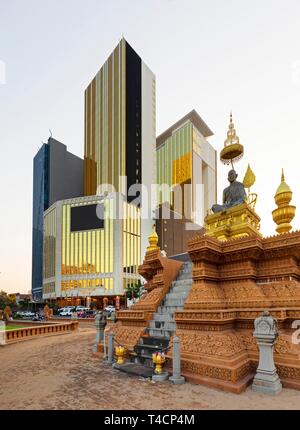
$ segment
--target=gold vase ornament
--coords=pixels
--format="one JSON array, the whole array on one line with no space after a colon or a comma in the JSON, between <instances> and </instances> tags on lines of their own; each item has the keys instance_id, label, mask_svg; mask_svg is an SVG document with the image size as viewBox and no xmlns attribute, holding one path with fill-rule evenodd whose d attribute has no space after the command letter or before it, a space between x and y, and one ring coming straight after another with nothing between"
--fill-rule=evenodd
<instances>
[{"instance_id":1,"label":"gold vase ornament","mask_svg":"<svg viewBox=\"0 0 300 430\"><path fill-rule=\"evenodd\" d=\"M116 347L115 348L115 354L117 357L117 364L120 365L124 364L124 359L126 351L124 347L122 346L118 346Z\"/></svg>"},{"instance_id":2,"label":"gold vase ornament","mask_svg":"<svg viewBox=\"0 0 300 430\"><path fill-rule=\"evenodd\" d=\"M153 363L156 365L155 370L155 374L161 374L163 371L163 366L166 360L164 353L158 352L154 353L153 352L152 357Z\"/></svg>"}]
</instances>

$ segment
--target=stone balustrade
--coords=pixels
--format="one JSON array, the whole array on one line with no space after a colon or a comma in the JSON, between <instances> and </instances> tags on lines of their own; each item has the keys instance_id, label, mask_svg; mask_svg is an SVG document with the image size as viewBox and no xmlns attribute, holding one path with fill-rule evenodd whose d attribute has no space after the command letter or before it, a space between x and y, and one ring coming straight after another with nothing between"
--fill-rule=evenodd
<instances>
[{"instance_id":1,"label":"stone balustrade","mask_svg":"<svg viewBox=\"0 0 300 430\"><path fill-rule=\"evenodd\" d=\"M73 331L78 329L78 321L72 321L70 322L66 322L59 324L47 324L35 326L34 325L17 329L11 330L7 330L5 333L5 343L8 344L16 342L23 340L27 340L32 339L39 336L43 336L56 335L70 333Z\"/></svg>"}]
</instances>

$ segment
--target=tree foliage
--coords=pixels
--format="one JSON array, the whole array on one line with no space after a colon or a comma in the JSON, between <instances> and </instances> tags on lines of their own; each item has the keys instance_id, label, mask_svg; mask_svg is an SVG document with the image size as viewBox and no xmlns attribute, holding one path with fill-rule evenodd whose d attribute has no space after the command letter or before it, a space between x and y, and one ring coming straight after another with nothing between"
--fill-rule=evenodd
<instances>
[{"instance_id":1,"label":"tree foliage","mask_svg":"<svg viewBox=\"0 0 300 430\"><path fill-rule=\"evenodd\" d=\"M9 297L7 293L3 291L0 291L0 309L4 310L3 309L7 306L10 306L11 308L16 306L16 301L15 297Z\"/></svg>"},{"instance_id":2,"label":"tree foliage","mask_svg":"<svg viewBox=\"0 0 300 430\"><path fill-rule=\"evenodd\" d=\"M126 297L129 299L135 299L140 298L143 290L143 285L140 280L137 281L127 285L127 287L125 290Z\"/></svg>"}]
</instances>

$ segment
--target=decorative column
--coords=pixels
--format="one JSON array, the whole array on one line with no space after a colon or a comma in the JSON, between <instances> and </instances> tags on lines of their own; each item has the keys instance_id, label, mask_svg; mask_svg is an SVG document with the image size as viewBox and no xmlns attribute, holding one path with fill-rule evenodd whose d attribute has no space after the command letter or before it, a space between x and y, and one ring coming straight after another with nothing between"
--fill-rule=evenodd
<instances>
[{"instance_id":1,"label":"decorative column","mask_svg":"<svg viewBox=\"0 0 300 430\"><path fill-rule=\"evenodd\" d=\"M255 377L252 385L252 389L259 392L276 395L283 389L274 363L273 354L273 348L278 335L277 324L277 320L271 316L268 311L264 311L261 316L255 320L255 330L253 334L256 339L259 350L259 363Z\"/></svg>"},{"instance_id":2,"label":"decorative column","mask_svg":"<svg viewBox=\"0 0 300 430\"><path fill-rule=\"evenodd\" d=\"M93 348L93 352L97 352L99 343L104 339L104 330L106 326L107 322L107 319L104 313L100 311L100 312L97 313L95 318L96 334L96 340L95 344Z\"/></svg>"},{"instance_id":3,"label":"decorative column","mask_svg":"<svg viewBox=\"0 0 300 430\"><path fill-rule=\"evenodd\" d=\"M114 361L114 334L111 332L109 332L108 337L108 364L112 365Z\"/></svg>"},{"instance_id":4,"label":"decorative column","mask_svg":"<svg viewBox=\"0 0 300 430\"><path fill-rule=\"evenodd\" d=\"M180 340L178 337L174 337L173 342L173 375L168 379L172 382L177 385L180 385L185 383L185 378L181 375L181 371L180 350Z\"/></svg>"}]
</instances>

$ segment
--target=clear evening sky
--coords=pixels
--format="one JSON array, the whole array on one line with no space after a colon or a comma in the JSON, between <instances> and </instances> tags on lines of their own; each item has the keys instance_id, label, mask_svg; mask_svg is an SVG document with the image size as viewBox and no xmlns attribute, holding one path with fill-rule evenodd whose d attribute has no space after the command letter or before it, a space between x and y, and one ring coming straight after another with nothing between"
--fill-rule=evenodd
<instances>
[{"instance_id":1,"label":"clear evening sky","mask_svg":"<svg viewBox=\"0 0 300 430\"><path fill-rule=\"evenodd\" d=\"M66 144L71 152L83 157L83 98L84 90L123 35L157 76L157 135L194 107L216 134L209 140L218 150L222 149L227 130L230 110L233 109L234 121L241 142L245 147L244 160L235 165L241 181L249 161L257 177L253 190L260 195L256 210L262 219L262 232L266 235L274 234L275 226L270 212L275 209L274 194L280 182L281 168L285 168L287 182L294 192L293 202L299 209L293 223L294 229L300 228L300 169L299 165L300 123L300 6L299 0L166 0L0 0L0 173L1 177L0 214L0 290L27 292L31 287L32 171L32 159L51 129L54 137ZM228 168L219 163L218 183L219 202L225 185Z\"/></svg>"}]
</instances>

